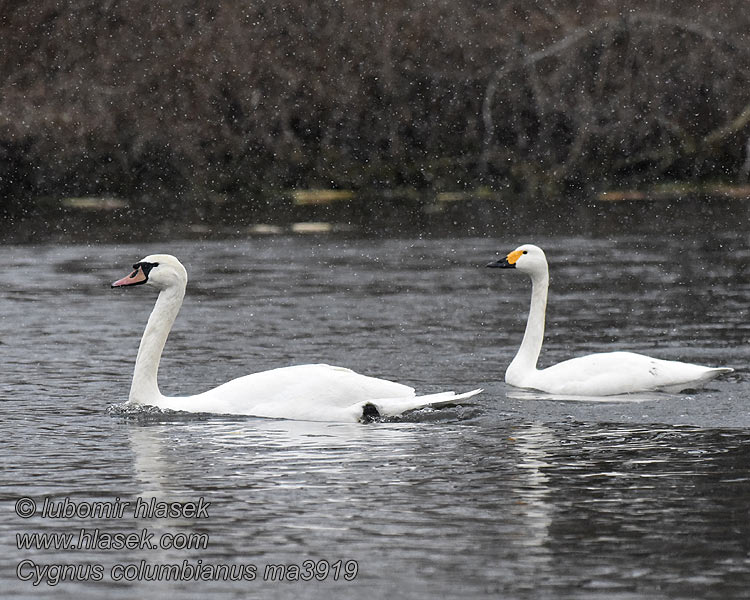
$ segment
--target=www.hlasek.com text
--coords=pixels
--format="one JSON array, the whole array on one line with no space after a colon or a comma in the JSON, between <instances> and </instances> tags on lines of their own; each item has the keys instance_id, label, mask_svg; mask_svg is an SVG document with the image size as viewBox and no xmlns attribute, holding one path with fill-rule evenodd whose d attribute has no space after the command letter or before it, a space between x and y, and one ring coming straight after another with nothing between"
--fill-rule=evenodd
<instances>
[{"instance_id":1,"label":"www.hlasek.com text","mask_svg":"<svg viewBox=\"0 0 750 600\"><path fill-rule=\"evenodd\" d=\"M16 534L17 550L57 550L61 551L82 550L97 550L101 551L118 550L154 550L158 549L191 550L204 550L208 548L210 539L208 533L182 532L167 532L157 535L145 527L137 532L106 532L99 529L89 529L83 528L75 532L25 532Z\"/></svg>"}]
</instances>

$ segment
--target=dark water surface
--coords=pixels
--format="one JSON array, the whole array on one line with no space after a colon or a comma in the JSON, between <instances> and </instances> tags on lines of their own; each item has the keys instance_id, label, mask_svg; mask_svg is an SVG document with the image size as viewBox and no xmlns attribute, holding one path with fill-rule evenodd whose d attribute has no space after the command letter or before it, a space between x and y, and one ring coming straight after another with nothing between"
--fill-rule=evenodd
<instances>
[{"instance_id":1,"label":"dark water surface","mask_svg":"<svg viewBox=\"0 0 750 600\"><path fill-rule=\"evenodd\" d=\"M736 231L689 238L619 236L614 241L581 237L350 240L334 238L285 237L146 245L45 245L0 247L1 405L0 545L3 598L438 598L747 598L750 590L750 280L750 235ZM130 415L108 409L126 400L137 347L156 294L150 289L109 290L109 283L127 273L131 264L151 252L172 252L186 264L190 279L185 303L167 345L159 377L163 393L193 394L242 374L295 363L326 362L410 384L425 392L486 388L475 402L454 408L421 411L392 422L350 425L209 416ZM547 251L552 273L547 335L541 366L586 352L625 348L664 358L735 367L736 372L692 393L644 395L620 401L571 402L512 391L501 380L523 334L531 285L521 274L482 268L490 260L524 242L536 242ZM173 502L211 502L205 516L134 518L132 507L119 518L96 516L53 518L41 515L44 498L86 510L96 504L139 499ZM19 550L16 533L78 534L81 530L149 535L156 548ZM188 570L207 566L255 566L253 581L202 581ZM113 574L142 579L157 565L183 565L183 581L113 581ZM316 579L297 582L264 581L266 565L284 565ZM203 541L201 549L169 548L163 534ZM55 584L55 565L78 565L77 579ZM16 515L16 501L27 496L38 504L31 519ZM52 567L35 587L32 567Z\"/></svg>"}]
</instances>

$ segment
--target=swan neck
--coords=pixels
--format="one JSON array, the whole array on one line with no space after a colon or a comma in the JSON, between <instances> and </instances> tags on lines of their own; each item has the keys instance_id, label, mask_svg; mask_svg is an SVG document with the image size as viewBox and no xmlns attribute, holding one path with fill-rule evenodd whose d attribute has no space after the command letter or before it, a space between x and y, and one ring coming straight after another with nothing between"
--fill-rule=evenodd
<instances>
[{"instance_id":1,"label":"swan neck","mask_svg":"<svg viewBox=\"0 0 750 600\"><path fill-rule=\"evenodd\" d=\"M527 372L536 370L537 364L543 341L545 325L545 318L549 280L548 271L532 275L532 288L530 309L523 339L520 348L508 370L512 370Z\"/></svg>"},{"instance_id":2,"label":"swan neck","mask_svg":"<svg viewBox=\"0 0 750 600\"><path fill-rule=\"evenodd\" d=\"M145 329L139 346L129 398L130 403L149 404L156 404L161 397L157 379L160 360L167 338L181 306L184 296L185 286L176 286L164 289L160 292Z\"/></svg>"}]
</instances>

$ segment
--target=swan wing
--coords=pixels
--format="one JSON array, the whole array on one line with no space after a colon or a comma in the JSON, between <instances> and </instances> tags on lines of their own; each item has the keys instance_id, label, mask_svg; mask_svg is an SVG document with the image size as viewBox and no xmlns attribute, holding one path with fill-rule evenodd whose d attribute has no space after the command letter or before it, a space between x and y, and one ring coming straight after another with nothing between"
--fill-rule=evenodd
<instances>
[{"instance_id":1,"label":"swan wing","mask_svg":"<svg viewBox=\"0 0 750 600\"><path fill-rule=\"evenodd\" d=\"M732 369L707 367L683 362L662 360L631 352L613 352L588 355L571 359L532 374L524 386L552 393L580 395L612 395L650 391L677 392L687 388L700 385L722 373L731 372Z\"/></svg>"},{"instance_id":2,"label":"swan wing","mask_svg":"<svg viewBox=\"0 0 750 600\"><path fill-rule=\"evenodd\" d=\"M412 387L386 380L361 375L349 369L321 364L279 368L238 378L202 394L188 397L162 398L159 407L176 410L222 414L239 414L251 416L317 421L358 422L363 419L366 405L371 404L381 416L393 416L425 406L439 406L473 396L482 390L475 390L462 394L446 392L417 397Z\"/></svg>"},{"instance_id":3,"label":"swan wing","mask_svg":"<svg viewBox=\"0 0 750 600\"><path fill-rule=\"evenodd\" d=\"M191 412L207 412L221 414L239 414L265 417L322 420L342 420L332 417L341 409L355 410L353 406L373 399L390 398L413 398L416 392L412 387L382 379L361 375L349 369L322 364L312 364L279 368L249 375L232 380L204 393L188 397L162 398L158 407ZM361 409L357 418L362 416Z\"/></svg>"}]
</instances>

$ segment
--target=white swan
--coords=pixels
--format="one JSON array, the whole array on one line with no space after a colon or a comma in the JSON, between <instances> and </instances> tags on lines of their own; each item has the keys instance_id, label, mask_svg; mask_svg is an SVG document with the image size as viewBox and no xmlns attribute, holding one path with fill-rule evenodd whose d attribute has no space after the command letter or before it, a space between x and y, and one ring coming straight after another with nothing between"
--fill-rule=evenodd
<instances>
[{"instance_id":1,"label":"white swan","mask_svg":"<svg viewBox=\"0 0 750 600\"><path fill-rule=\"evenodd\" d=\"M516 387L534 389L549 393L577 396L604 396L651 391L678 392L684 389L698 386L723 373L733 372L732 368L714 368L674 361L662 360L631 352L616 352L592 354L568 360L542 370L537 370L537 361L542 347L549 278L547 261L544 253L538 246L527 244L519 247L500 260L489 263L488 267L516 269L529 275L532 281L531 304L526 328L521 345L515 357L508 367L505 376L506 383Z\"/></svg>"},{"instance_id":2,"label":"white swan","mask_svg":"<svg viewBox=\"0 0 750 600\"><path fill-rule=\"evenodd\" d=\"M187 273L183 265L172 255L149 255L134 265L132 274L112 283L112 287L123 287L143 284L158 288L159 294L140 343L128 403L182 411L248 415L263 417L318 421L357 422L370 420L377 416L394 416L416 408L448 404L478 394L481 390L458 394L447 392L417 397L413 388L389 381L360 375L348 369L321 364L310 364L275 369L238 378L203 393L185 397L166 397L160 393L157 381L159 363L166 340L183 301L187 282Z\"/></svg>"}]
</instances>

